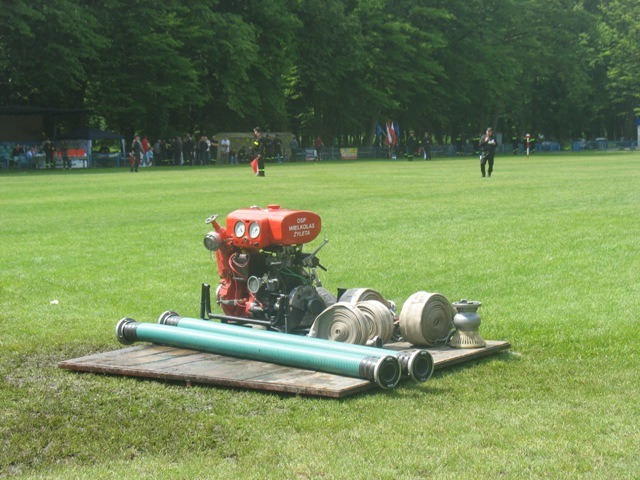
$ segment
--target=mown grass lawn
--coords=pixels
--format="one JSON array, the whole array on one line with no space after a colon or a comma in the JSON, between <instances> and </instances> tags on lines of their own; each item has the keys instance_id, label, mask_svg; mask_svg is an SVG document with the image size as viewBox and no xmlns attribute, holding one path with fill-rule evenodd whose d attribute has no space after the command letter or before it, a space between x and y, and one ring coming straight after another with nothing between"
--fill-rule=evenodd
<instances>
[{"instance_id":1,"label":"mown grass lawn","mask_svg":"<svg viewBox=\"0 0 640 480\"><path fill-rule=\"evenodd\" d=\"M423 161L364 161L267 165L267 178L253 177L248 166L150 168L133 175L125 170L0 173L0 478L120 479L125 478L371 479L468 478L638 478L640 444L638 367L640 344L637 326L640 315L640 154L633 152L497 158L494 177L482 180L476 158ZM412 294L421 290L440 293L452 300L481 300L482 337L512 342L512 351L439 372L423 384L403 382L392 391L377 390L339 400L197 386L191 388L158 382L71 372L57 368L59 361L121 348L113 329L122 316L154 322L162 311L175 310L186 316L198 316L201 282L216 283L215 263L201 243L211 213L226 214L239 207L273 204L318 212L323 222L322 235L307 248L311 251L325 237L331 241L318 255L329 272L320 272L324 286L333 292L341 287L371 287L400 306Z\"/></svg>"}]
</instances>

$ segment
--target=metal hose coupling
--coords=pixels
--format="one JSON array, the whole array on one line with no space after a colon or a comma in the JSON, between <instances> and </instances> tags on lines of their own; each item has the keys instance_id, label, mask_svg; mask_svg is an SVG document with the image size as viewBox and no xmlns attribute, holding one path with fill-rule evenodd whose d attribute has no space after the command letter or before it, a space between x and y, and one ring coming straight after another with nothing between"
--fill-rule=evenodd
<instances>
[{"instance_id":1,"label":"metal hose coupling","mask_svg":"<svg viewBox=\"0 0 640 480\"><path fill-rule=\"evenodd\" d=\"M119 342L126 345L129 345L133 343L137 340L137 334L136 330L137 328L138 322L131 318L123 318L116 324L116 336Z\"/></svg>"},{"instance_id":2,"label":"metal hose coupling","mask_svg":"<svg viewBox=\"0 0 640 480\"><path fill-rule=\"evenodd\" d=\"M158 324L162 324L172 326L178 326L181 318L179 314L174 311L166 311L161 314L158 320Z\"/></svg>"},{"instance_id":3,"label":"metal hose coupling","mask_svg":"<svg viewBox=\"0 0 640 480\"><path fill-rule=\"evenodd\" d=\"M434 369L434 361L431 353L426 350L417 349L419 350L405 350L401 351L397 354L397 358L404 372L413 380L417 382L424 382L430 378Z\"/></svg>"},{"instance_id":4,"label":"metal hose coupling","mask_svg":"<svg viewBox=\"0 0 640 480\"><path fill-rule=\"evenodd\" d=\"M365 378L375 383L383 389L390 389L395 387L398 383L402 374L402 370L399 361L395 356L390 355L388 356L370 356L362 358L359 368L360 374Z\"/></svg>"}]
</instances>

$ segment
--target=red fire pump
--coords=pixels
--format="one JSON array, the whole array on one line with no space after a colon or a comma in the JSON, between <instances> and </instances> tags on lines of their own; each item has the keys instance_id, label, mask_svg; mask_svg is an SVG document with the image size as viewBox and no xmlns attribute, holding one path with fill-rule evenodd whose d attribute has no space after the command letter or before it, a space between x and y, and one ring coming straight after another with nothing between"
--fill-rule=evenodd
<instances>
[{"instance_id":1,"label":"red fire pump","mask_svg":"<svg viewBox=\"0 0 640 480\"><path fill-rule=\"evenodd\" d=\"M216 222L218 215L213 215L205 221L214 228L204 238L205 247L216 254L217 266L220 281L216 291L216 301L225 315L211 314L209 285L203 284L201 307L201 317L216 318L225 322L256 324L287 333L306 333L318 315L328 307L336 303L336 297L323 288L316 272L316 267L326 271L315 254L329 241L325 241L311 253L303 253L302 246L317 238L321 229L321 218L314 212L282 209L279 205L268 205L265 210L255 206L231 212L226 219L226 229Z\"/></svg>"}]
</instances>

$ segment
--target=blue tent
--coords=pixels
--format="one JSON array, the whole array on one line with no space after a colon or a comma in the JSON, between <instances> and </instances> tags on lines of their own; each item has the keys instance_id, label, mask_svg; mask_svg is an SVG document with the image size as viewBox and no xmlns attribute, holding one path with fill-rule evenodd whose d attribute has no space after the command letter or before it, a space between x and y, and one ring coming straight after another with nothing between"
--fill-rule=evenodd
<instances>
[{"instance_id":1,"label":"blue tent","mask_svg":"<svg viewBox=\"0 0 640 480\"><path fill-rule=\"evenodd\" d=\"M125 138L123 135L111 132L101 130L97 128L89 127L82 127L68 134L58 136L58 139L63 140L86 141L87 162L89 167L93 166L92 152L93 142L101 140L120 140L121 148L121 152L118 156L116 164L120 167L120 155L125 156Z\"/></svg>"}]
</instances>

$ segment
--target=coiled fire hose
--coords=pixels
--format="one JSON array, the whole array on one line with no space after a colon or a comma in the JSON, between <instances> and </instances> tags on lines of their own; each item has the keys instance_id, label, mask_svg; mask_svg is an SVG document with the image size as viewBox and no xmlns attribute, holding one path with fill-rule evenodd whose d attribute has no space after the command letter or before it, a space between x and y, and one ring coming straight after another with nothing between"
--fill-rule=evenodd
<instances>
[{"instance_id":1,"label":"coiled fire hose","mask_svg":"<svg viewBox=\"0 0 640 480\"><path fill-rule=\"evenodd\" d=\"M382 302L375 300L364 300L355 304L358 309L363 313L369 324L369 328L367 337L369 341L379 336L383 345L389 342L393 334L394 326L394 317L390 310Z\"/></svg>"},{"instance_id":2,"label":"coiled fire hose","mask_svg":"<svg viewBox=\"0 0 640 480\"><path fill-rule=\"evenodd\" d=\"M316 318L310 329L308 336L340 342L359 345L363 345L367 342L369 333L369 322L363 312L354 304L343 302L339 302L330 306L320 313Z\"/></svg>"},{"instance_id":3,"label":"coiled fire hose","mask_svg":"<svg viewBox=\"0 0 640 480\"><path fill-rule=\"evenodd\" d=\"M405 302L400 313L399 322L400 331L405 340L416 346L429 347L446 345L454 329L453 321L456 311L452 304L442 294L420 291L410 296Z\"/></svg>"},{"instance_id":4,"label":"coiled fire hose","mask_svg":"<svg viewBox=\"0 0 640 480\"><path fill-rule=\"evenodd\" d=\"M399 351L390 350L344 343L321 339L239 326L179 316L176 312L168 311L159 316L158 323L188 329L197 330L272 342L282 346L286 344L311 347L326 351L330 351L364 355L368 357L375 356L383 357L389 355L396 356L402 368L403 374L408 376L415 381L425 381L433 374L434 364L433 359L429 351L416 349Z\"/></svg>"},{"instance_id":5,"label":"coiled fire hose","mask_svg":"<svg viewBox=\"0 0 640 480\"><path fill-rule=\"evenodd\" d=\"M346 290L340 297L338 300L340 302L346 302L355 304L362 301L375 300L380 302L387 307L389 307L389 302L378 292L372 289L366 288L352 288Z\"/></svg>"}]
</instances>

